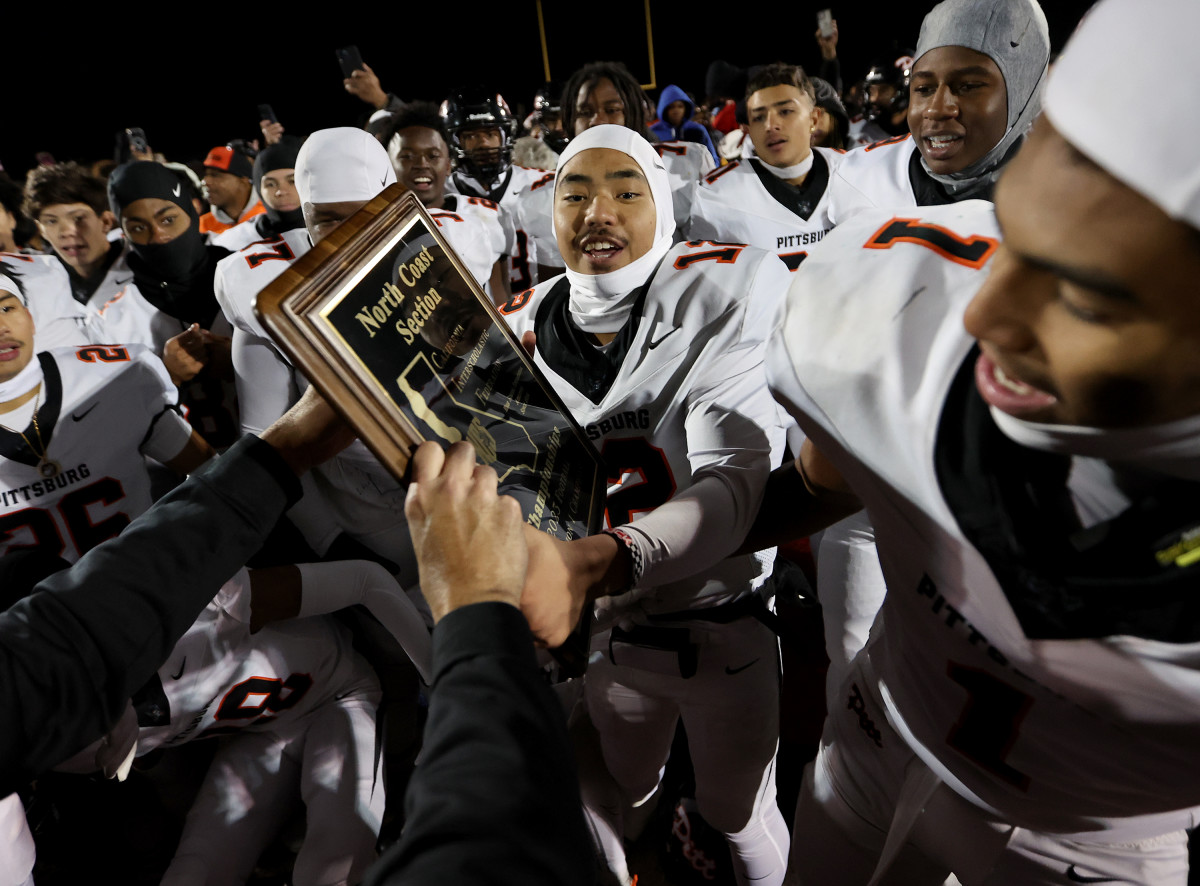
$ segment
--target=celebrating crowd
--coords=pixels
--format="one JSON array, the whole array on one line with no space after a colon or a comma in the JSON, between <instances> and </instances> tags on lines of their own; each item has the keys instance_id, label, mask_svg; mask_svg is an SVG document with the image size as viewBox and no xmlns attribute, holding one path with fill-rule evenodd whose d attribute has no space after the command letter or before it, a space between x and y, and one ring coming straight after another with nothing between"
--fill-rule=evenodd
<instances>
[{"instance_id":1,"label":"celebrating crowd","mask_svg":"<svg viewBox=\"0 0 1200 886\"><path fill-rule=\"evenodd\" d=\"M1186 39L1200 27L1200 9L1171 0L1099 0L1056 60L1038 0L942 0L903 50L886 53L859 80L842 82L836 21L820 22L821 76L772 58L746 70L714 62L700 101L676 84L651 97L620 62L593 61L538 92L523 126L492 84L411 100L386 92L369 66L348 58L345 87L372 108L365 126L292 133L262 105L261 138L217 145L195 164L158 156L140 129L124 133L121 162L46 164L0 186L0 758L0 886L106 877L134 883L751 883L826 886L1120 883L1184 886L1200 795L1200 614L1200 498L1200 169L1178 115L1200 66ZM479 442L422 442L404 479L389 471L312 388L254 311L258 293L394 183L415 196L597 453L608 486L601 532L565 541L527 525ZM584 625L591 635L582 677L548 655ZM824 721L819 741L798 750L785 734L795 720ZM823 653L825 692L794 690ZM804 655L781 655L815 612ZM1146 107L1138 126L1116 124L1114 108ZM1154 42L1129 40L1148 17L1159 24ZM806 763L793 791L777 776Z\"/></svg>"}]
</instances>

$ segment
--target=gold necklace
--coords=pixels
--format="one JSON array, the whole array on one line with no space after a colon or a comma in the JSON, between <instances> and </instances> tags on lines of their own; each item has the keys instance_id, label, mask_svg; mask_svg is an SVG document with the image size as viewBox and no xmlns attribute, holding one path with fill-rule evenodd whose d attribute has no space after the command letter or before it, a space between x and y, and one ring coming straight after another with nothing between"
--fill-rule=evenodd
<instances>
[{"instance_id":1,"label":"gold necklace","mask_svg":"<svg viewBox=\"0 0 1200 886\"><path fill-rule=\"evenodd\" d=\"M43 478L50 479L59 475L62 471L61 463L49 457L48 449L43 440L38 422L38 412L40 404L40 392L39 390L31 420L38 444L38 448L34 446L32 441L21 431L17 431L0 423L0 428L19 435L28 447L38 458L37 469Z\"/></svg>"}]
</instances>

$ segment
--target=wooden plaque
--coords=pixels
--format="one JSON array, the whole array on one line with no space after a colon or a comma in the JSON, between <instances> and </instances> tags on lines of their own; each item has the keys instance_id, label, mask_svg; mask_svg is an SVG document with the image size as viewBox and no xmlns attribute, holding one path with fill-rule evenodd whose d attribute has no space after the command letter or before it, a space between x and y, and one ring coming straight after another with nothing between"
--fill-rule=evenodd
<instances>
[{"instance_id":1,"label":"wooden plaque","mask_svg":"<svg viewBox=\"0 0 1200 886\"><path fill-rule=\"evenodd\" d=\"M527 523L568 541L599 530L606 481L598 454L413 193L395 183L313 247L259 294L255 311L287 356L350 423L373 453L399 479L404 477L411 452L421 441L471 442L481 463L492 465L500 478L500 491L519 500Z\"/></svg>"}]
</instances>

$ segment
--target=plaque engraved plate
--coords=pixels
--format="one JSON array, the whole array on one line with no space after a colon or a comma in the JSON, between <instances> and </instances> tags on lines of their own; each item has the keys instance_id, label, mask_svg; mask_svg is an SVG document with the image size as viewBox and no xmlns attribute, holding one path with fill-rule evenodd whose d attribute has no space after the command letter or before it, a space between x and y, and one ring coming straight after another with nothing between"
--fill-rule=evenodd
<instances>
[{"instance_id":1,"label":"plaque engraved plate","mask_svg":"<svg viewBox=\"0 0 1200 886\"><path fill-rule=\"evenodd\" d=\"M494 467L500 479L500 492L517 498L527 523L568 541L599 530L604 498L605 473L597 453L510 330L499 313L446 241L417 198L398 184L389 187L297 261L259 294L255 311L288 357L348 421L377 458L398 478L404 477L411 451L423 440L471 443L480 462Z\"/></svg>"}]
</instances>

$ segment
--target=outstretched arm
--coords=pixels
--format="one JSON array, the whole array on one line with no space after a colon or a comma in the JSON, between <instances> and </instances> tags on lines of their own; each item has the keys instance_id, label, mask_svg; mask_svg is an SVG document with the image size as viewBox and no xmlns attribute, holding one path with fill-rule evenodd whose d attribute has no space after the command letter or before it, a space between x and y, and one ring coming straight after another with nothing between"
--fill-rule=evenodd
<instances>
[{"instance_id":1,"label":"outstretched arm","mask_svg":"<svg viewBox=\"0 0 1200 886\"><path fill-rule=\"evenodd\" d=\"M592 881L594 861L579 802L578 783L561 707L540 675L526 622L518 609L526 567L520 510L514 500L496 495L496 473L477 464L470 444L456 443L445 456L436 444L424 443L414 457L414 476L406 506L424 591L437 621L434 633L434 683L421 760L410 782L405 802L407 826L399 842L372 868L367 884L480 884L496 882L496 871L503 871L503 880L525 884L578 884Z\"/></svg>"}]
</instances>

